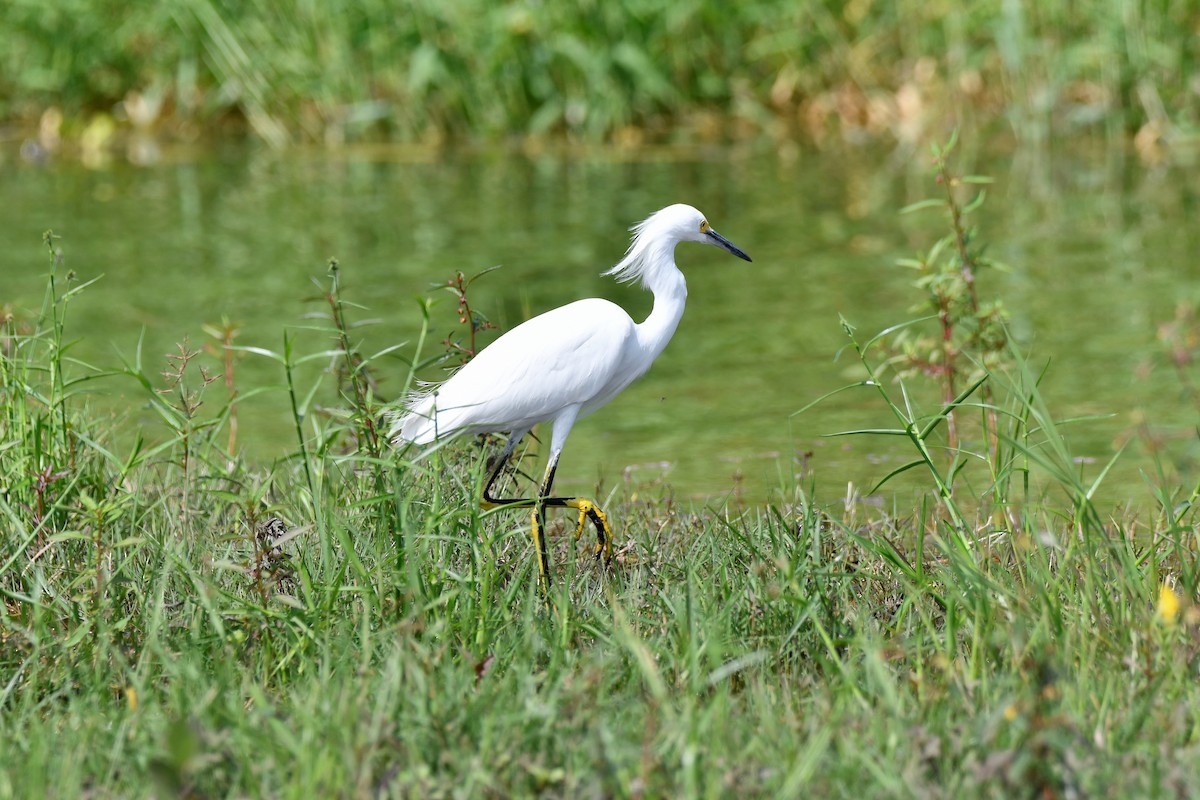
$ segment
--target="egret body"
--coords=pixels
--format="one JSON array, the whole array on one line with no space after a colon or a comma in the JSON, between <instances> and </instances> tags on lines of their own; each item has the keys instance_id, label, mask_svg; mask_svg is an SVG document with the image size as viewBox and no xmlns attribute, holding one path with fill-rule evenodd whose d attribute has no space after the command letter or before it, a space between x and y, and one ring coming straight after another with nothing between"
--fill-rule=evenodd
<instances>
[{"instance_id":1,"label":"egret body","mask_svg":"<svg viewBox=\"0 0 1200 800\"><path fill-rule=\"evenodd\" d=\"M532 529L542 584L549 587L550 573L544 533L546 507L568 507L579 511L577 537L589 518L595 526L598 538L595 555L612 556L612 533L605 514L587 497L550 497L560 453L575 422L603 406L649 369L675 332L687 298L686 281L674 261L675 246L682 241L715 245L748 262L749 256L715 231L696 208L678 203L659 210L634 227L632 240L622 260L605 273L625 282L638 282L654 295L653 311L638 324L619 306L602 298L583 299L542 314L513 328L483 350L445 382L415 399L395 421L389 434L394 444L423 444L463 434L508 432L508 440L493 466L483 492L483 506L533 506ZM491 496L492 487L519 440L537 423L547 421L552 423L549 460L537 497L504 499Z\"/></svg>"}]
</instances>

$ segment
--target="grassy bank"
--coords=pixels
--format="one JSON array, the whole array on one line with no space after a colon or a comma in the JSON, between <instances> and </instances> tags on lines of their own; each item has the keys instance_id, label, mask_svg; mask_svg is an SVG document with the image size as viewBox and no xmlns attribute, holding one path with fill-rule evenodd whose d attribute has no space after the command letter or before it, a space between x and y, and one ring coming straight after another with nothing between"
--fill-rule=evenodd
<instances>
[{"instance_id":1,"label":"grassy bank","mask_svg":"<svg viewBox=\"0 0 1200 800\"><path fill-rule=\"evenodd\" d=\"M1109 0L1079 3L797 3L778 0L738 5L639 0L605 3L490 3L472 0L432 3L231 3L214 0L174 0L131 11L109 0L78 0L53 6L18 0L0 12L0 119L39 129L43 146L100 146L125 133L161 133L188 140L226 129L247 129L271 144L360 140L436 143L449 139L491 141L513 136L566 135L580 140L630 143L757 135L875 135L915 140L947 117L1006 121L1019 139L1041 140L1053 133L1098 130L1109 136L1142 130L1149 143L1195 135L1200 109L1196 15L1189 3L1150 4Z\"/></svg>"},{"instance_id":2,"label":"grassy bank","mask_svg":"<svg viewBox=\"0 0 1200 800\"><path fill-rule=\"evenodd\" d=\"M1106 469L1083 481L1061 426L1038 391L1039 375L1005 334L1006 311L979 288L989 266L969 224L980 179L956 178L940 160L941 190L928 214L949 211L947 235L910 264L932 313L873 340L845 326L863 378L847 389L875 393L897 420L894 429L859 433L902 442L929 491L916 508L888 508L818 496L786 479L771 502L748 511L678 506L668 493L615 491L600 498L618 528L617 558L607 570L590 561L563 520L552 540L557 579L548 611L538 595L526 514L477 509L484 450L471 440L430 453L394 452L381 441L372 373L419 371L441 357L420 332L394 353L355 353L353 329L362 312L341 297L335 270L324 303L327 352L296 352L292 339L240 351L277 365L277 385L241 386L222 345L205 354L193 346L99 369L72 359L71 306L86 299L51 235L46 301L36 320L5 319L0 343L0 760L0 797L154 797L725 796L1190 796L1200 791L1200 683L1196 492L1160 478L1150 512L1111 515L1090 500ZM264 392L295 423L296 448L272 464L248 464L237 455L237 401ZM118 380L137 387L163 423L154 436L119 446L114 421L89 412L87 396ZM330 365L319 386L298 383L296 367L311 360Z\"/></svg>"}]
</instances>

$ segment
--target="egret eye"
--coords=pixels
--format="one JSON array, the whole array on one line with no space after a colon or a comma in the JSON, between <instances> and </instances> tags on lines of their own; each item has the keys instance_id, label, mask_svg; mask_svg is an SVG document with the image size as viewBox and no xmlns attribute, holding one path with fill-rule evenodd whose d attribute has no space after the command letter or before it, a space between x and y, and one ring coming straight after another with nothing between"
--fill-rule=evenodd
<instances>
[{"instance_id":1,"label":"egret eye","mask_svg":"<svg viewBox=\"0 0 1200 800\"><path fill-rule=\"evenodd\" d=\"M706 220L701 220L699 227L699 232L703 234L707 233L710 227Z\"/></svg>"}]
</instances>

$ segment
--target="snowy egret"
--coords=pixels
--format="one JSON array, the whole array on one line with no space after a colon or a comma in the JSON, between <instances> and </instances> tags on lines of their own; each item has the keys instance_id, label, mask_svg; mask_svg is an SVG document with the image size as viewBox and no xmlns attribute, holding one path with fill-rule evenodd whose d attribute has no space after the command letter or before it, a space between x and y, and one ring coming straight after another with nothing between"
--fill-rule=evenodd
<instances>
[{"instance_id":1,"label":"snowy egret","mask_svg":"<svg viewBox=\"0 0 1200 800\"><path fill-rule=\"evenodd\" d=\"M561 451L574 423L607 403L645 372L669 342L683 313L687 294L685 279L673 260L676 244L687 241L715 245L748 262L750 257L713 229L697 209L680 203L659 210L631 229L634 236L622 260L604 274L625 282L638 282L653 294L653 310L639 325L618 305L603 299L583 299L536 316L505 333L442 384L412 400L388 432L394 444L424 444L462 434L509 432L509 439L492 465L481 497L484 509L502 506L532 507L532 532L543 588L550 588L550 569L544 532L546 507L572 508L578 511L577 539L590 518L597 531L596 557L612 558L612 533L605 514L590 498L550 496ZM552 422L549 460L536 498L496 498L491 489L519 441L537 422Z\"/></svg>"}]
</instances>

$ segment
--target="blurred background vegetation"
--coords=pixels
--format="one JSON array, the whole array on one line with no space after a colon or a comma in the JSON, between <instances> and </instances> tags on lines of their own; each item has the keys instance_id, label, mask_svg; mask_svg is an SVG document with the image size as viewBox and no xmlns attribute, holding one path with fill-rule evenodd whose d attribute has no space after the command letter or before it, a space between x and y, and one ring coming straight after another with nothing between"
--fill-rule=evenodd
<instances>
[{"instance_id":1,"label":"blurred background vegetation","mask_svg":"<svg viewBox=\"0 0 1200 800\"><path fill-rule=\"evenodd\" d=\"M1177 139L1194 140L1200 127L1200 4L1194 0L988 0L972 3L902 0L769 0L740 4L662 0L581 0L577 2L426 0L398 3L381 0L179 0L133 5L115 0L7 0L0 11L0 121L7 137L44 150L104 147L142 133L184 142L247 134L279 147L291 143L392 142L428 145L557 139L632 145L767 137L783 142L803 137L922 139L932 124L991 125L1021 141L1084 131L1110 138L1131 136L1147 151Z\"/></svg>"}]
</instances>

